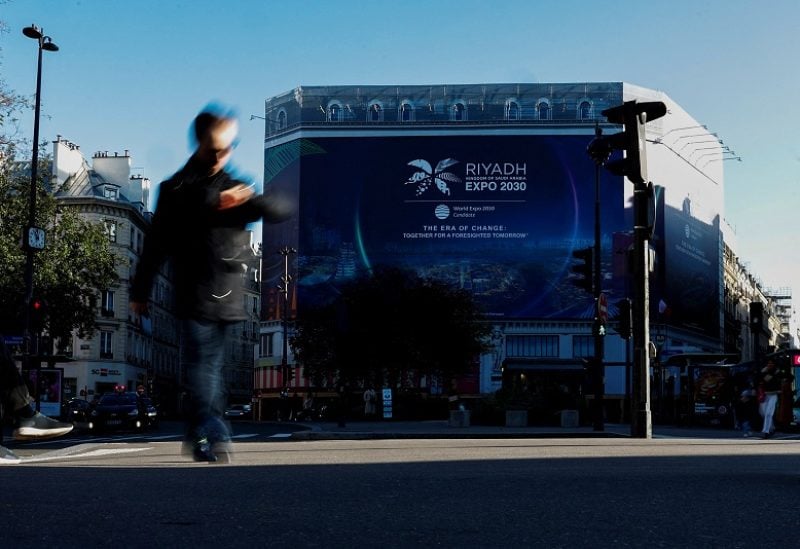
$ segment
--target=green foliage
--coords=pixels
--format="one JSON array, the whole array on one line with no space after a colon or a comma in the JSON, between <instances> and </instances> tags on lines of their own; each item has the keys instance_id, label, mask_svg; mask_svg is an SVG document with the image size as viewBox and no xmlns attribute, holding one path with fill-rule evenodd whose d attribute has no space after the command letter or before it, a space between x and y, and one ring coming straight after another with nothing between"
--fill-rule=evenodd
<instances>
[{"instance_id":1,"label":"green foliage","mask_svg":"<svg viewBox=\"0 0 800 549\"><path fill-rule=\"evenodd\" d=\"M93 334L100 292L108 289L117 279L115 267L118 260L111 250L104 228L100 223L91 223L81 218L75 210L58 203L55 198L46 192L40 182L37 195L36 223L47 230L46 248L34 254L34 296L44 299L47 304L45 329L52 337L67 341L74 329L82 336ZM25 291L24 278L26 255L20 245L22 232L28 221L29 178L13 175L0 167L0 266L0 312L4 331L20 333Z\"/></svg>"},{"instance_id":2,"label":"green foliage","mask_svg":"<svg viewBox=\"0 0 800 549\"><path fill-rule=\"evenodd\" d=\"M90 223L79 217L76 211L60 207L54 198L46 192L40 179L37 191L36 225L47 229L46 248L34 254L34 296L45 300L44 330L65 344L75 330L82 336L93 334L99 295L116 281L116 258L112 252L102 225ZM21 113L28 113L32 102L8 89L0 70L0 267L0 329L8 333L21 334L25 302L25 284L24 280L26 253L20 246L23 228L28 225L30 177L13 172L14 160L26 144L19 129ZM40 174L48 173L47 164L44 160L38 170ZM0 34L7 31L5 23L0 19Z\"/></svg>"},{"instance_id":3,"label":"green foliage","mask_svg":"<svg viewBox=\"0 0 800 549\"><path fill-rule=\"evenodd\" d=\"M406 386L414 374L439 376L445 381L468 372L477 356L488 350L487 343L490 330L469 293L437 281L418 278L412 274L394 269L385 269L345 286L338 299L324 307L303 312L297 324L291 343L295 356L315 383L330 378L392 386Z\"/></svg>"}]
</instances>

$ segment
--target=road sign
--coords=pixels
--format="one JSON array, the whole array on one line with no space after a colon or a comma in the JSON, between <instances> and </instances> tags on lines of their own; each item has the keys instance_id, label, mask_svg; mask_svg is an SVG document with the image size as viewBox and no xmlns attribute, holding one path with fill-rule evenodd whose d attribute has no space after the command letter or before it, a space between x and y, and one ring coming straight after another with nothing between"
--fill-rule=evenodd
<instances>
[{"instance_id":1,"label":"road sign","mask_svg":"<svg viewBox=\"0 0 800 549\"><path fill-rule=\"evenodd\" d=\"M10 346L18 345L22 345L23 341L23 336L20 336L12 335L10 336L4 336L4 344Z\"/></svg>"},{"instance_id":2,"label":"road sign","mask_svg":"<svg viewBox=\"0 0 800 549\"><path fill-rule=\"evenodd\" d=\"M606 324L608 320L608 305L607 298L606 294L601 293L598 299L598 318L602 324Z\"/></svg>"}]
</instances>

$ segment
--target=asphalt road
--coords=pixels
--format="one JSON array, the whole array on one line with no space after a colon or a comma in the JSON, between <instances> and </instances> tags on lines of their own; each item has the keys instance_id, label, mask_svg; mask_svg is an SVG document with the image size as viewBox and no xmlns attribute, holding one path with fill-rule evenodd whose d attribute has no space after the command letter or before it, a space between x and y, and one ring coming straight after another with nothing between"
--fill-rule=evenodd
<instances>
[{"instance_id":1,"label":"asphalt road","mask_svg":"<svg viewBox=\"0 0 800 549\"><path fill-rule=\"evenodd\" d=\"M179 441L134 440L80 443L34 453L23 465L0 467L0 515L7 527L0 539L1 547L227 547L420 547L800 547L800 442L793 440L636 439L338 440L298 442L263 434L237 439L233 465L196 464L181 457Z\"/></svg>"}]
</instances>

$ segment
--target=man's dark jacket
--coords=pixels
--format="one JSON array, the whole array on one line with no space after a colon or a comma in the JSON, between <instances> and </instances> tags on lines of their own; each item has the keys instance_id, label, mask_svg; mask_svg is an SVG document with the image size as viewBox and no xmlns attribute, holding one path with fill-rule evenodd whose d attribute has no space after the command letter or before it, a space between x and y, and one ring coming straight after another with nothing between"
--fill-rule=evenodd
<instances>
[{"instance_id":1,"label":"man's dark jacket","mask_svg":"<svg viewBox=\"0 0 800 549\"><path fill-rule=\"evenodd\" d=\"M156 274L166 258L170 258L174 269L178 317L222 321L239 321L247 318L242 297L243 267L249 245L249 236L245 229L246 224L262 218L267 223L282 222L291 215L293 208L285 199L263 195L254 196L242 205L223 210L218 209L221 192L242 183L223 171L212 176L202 175L191 159L185 167L161 185L152 224L146 236L143 250L131 288L131 301L147 303Z\"/></svg>"}]
</instances>

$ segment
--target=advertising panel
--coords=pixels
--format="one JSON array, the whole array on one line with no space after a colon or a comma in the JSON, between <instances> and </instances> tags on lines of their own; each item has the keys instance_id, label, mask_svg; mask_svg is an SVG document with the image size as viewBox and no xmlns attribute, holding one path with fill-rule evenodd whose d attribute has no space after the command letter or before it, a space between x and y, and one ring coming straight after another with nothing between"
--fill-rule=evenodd
<instances>
[{"instance_id":1,"label":"advertising panel","mask_svg":"<svg viewBox=\"0 0 800 549\"><path fill-rule=\"evenodd\" d=\"M54 417L59 417L61 413L63 369L45 368L38 369L25 370L29 393L37 399L39 404L39 409L42 414Z\"/></svg>"},{"instance_id":2,"label":"advertising panel","mask_svg":"<svg viewBox=\"0 0 800 549\"><path fill-rule=\"evenodd\" d=\"M420 275L446 281L471 292L489 316L510 318L587 318L592 315L593 297L570 282L573 250L594 244L595 169L585 150L591 136L568 135L558 136L444 136L420 137L351 137L300 139L299 174L290 168L282 172L268 166L271 184L300 190L296 281L300 307L323 303L337 295L339 286L382 265L409 268ZM604 289L611 303L623 297L624 279L612 270L614 235L625 231L623 179L604 172L602 176L602 226ZM278 247L280 243L266 231L267 246Z\"/></svg>"},{"instance_id":3,"label":"advertising panel","mask_svg":"<svg viewBox=\"0 0 800 549\"><path fill-rule=\"evenodd\" d=\"M662 242L664 265L658 310L664 322L719 340L721 327L720 316L721 281L720 268L721 262L719 217L710 224L702 222L692 215L691 201L686 198L681 209L665 206L663 230L664 237Z\"/></svg>"}]
</instances>

